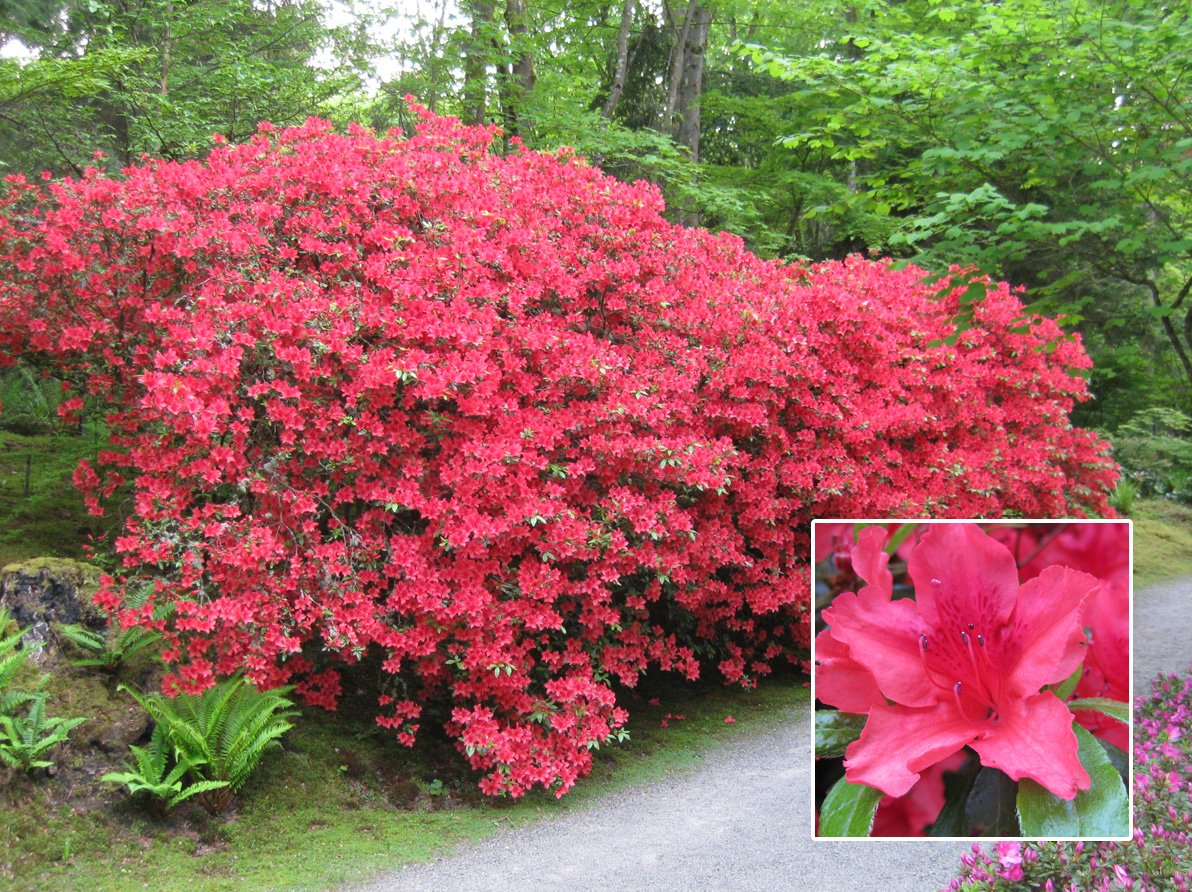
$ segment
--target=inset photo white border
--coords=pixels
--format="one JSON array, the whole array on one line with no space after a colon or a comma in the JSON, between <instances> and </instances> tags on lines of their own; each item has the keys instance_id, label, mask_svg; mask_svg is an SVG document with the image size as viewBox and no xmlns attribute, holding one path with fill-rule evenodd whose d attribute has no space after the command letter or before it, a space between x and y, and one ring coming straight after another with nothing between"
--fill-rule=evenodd
<instances>
[{"instance_id":1,"label":"inset photo white border","mask_svg":"<svg viewBox=\"0 0 1192 892\"><path fill-rule=\"evenodd\" d=\"M1129 841L1133 831L1133 705L1134 699L1133 523L1128 519L982 519L823 518L812 521L811 636L812 767L811 828L815 840L1080 841ZM1124 754L1128 825L1125 834L928 835L944 809L966 807L978 776L1002 759L1006 771L990 775L1000 784L1015 784L1010 773L1029 778L1022 765L1005 765L1005 754L1015 749L996 744L999 698L1021 695L1005 691L1006 678L1022 681L1022 653L1030 653L1032 672L1048 677L1063 670L1064 679L1053 679L1027 697L1039 716L1054 721L1081 685L1106 681L1102 691L1115 701L1122 696L1119 619L1124 587L1127 645L1125 706L1129 715L1123 747L1104 743L1096 752L1120 774ZM920 612L908 561L917 541L939 525L975 526L1007 549L1017 577L1011 609L1005 557L990 584L955 601L945 587L959 588L997 553L981 539L948 533L946 550L942 529L916 564L919 577L929 576L930 604ZM894 798L873 787L848 790L833 803L851 812L849 820L835 822L842 835L820 835L820 805L843 778L843 753L847 749L856 772L897 788L915 789L934 768L933 790ZM937 744L906 763L887 769L879 756L900 747L900 733L920 739L933 720ZM1101 626L1104 652L1113 654L1112 684L1100 665L1081 656L1076 671L1067 671L1077 645L1093 658L1094 625ZM1028 628L1018 606L1019 592L1027 598L1044 587L1064 594L1052 607L1031 611ZM1108 525L1125 526L1126 562L1105 551L1108 529L1073 536L1071 531ZM1082 708L1079 721L1122 742L1120 722ZM1039 754L1038 765L1025 766L1059 785L1066 755ZM1050 796L1051 808L1066 800L1074 821L1090 793L1078 789L1074 798L1060 797L1032 780L1031 794ZM854 554L857 538L865 527L899 525L879 548L873 533L867 546ZM986 626L992 617L1005 617L997 627L981 630L981 618L955 615L964 607L983 612ZM875 824L897 830L896 808L908 833L868 836ZM1080 602L1082 642L1076 643L1070 604ZM852 748L875 718L868 741L886 743L885 747ZM963 773L946 771L956 753L963 754ZM837 634L825 634L824 609L837 624ZM982 756L969 745L995 737ZM855 717L849 720L823 719L830 710ZM832 672L833 684L821 677L821 658ZM863 643L867 646L863 663L852 658ZM968 731L958 728L957 717L972 721ZM816 753L823 742L825 752L840 753L820 759ZM977 792L992 796L992 781ZM1093 592L1086 574L1101 583ZM821 691L837 703L820 702ZM934 594L946 599L937 610ZM1099 603L1101 587L1111 592Z\"/></svg>"}]
</instances>

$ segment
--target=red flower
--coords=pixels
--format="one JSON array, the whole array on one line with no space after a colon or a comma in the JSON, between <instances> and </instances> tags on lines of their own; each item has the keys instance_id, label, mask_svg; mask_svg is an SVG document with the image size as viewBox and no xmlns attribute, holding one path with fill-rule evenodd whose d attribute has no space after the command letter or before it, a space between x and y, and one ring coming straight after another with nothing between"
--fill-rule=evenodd
<instances>
[{"instance_id":1,"label":"red flower","mask_svg":"<svg viewBox=\"0 0 1192 892\"><path fill-rule=\"evenodd\" d=\"M1025 580L1037 575L1048 566L1060 564L1092 574L1101 582L1100 591L1087 607L1083 622L1092 632L1082 678L1074 693L1076 698L1099 697L1126 702L1130 701L1129 622L1129 525L1125 522L1118 523L1035 525L1017 529L1003 525L993 526L988 532L1011 549L1020 563L1019 576ZM1077 721L1097 736L1123 750L1129 751L1129 728L1124 724L1097 712L1082 710L1076 713Z\"/></svg>"},{"instance_id":2,"label":"red flower","mask_svg":"<svg viewBox=\"0 0 1192 892\"><path fill-rule=\"evenodd\" d=\"M908 562L917 598L892 600L888 578L873 562L873 547L885 540L870 533L854 551L853 562L862 576L876 581L858 593L843 593L823 615L831 627L816 646L831 638L824 680L817 675L817 696L825 702L869 715L863 734L846 750L845 773L850 782L867 784L893 796L901 796L915 783L923 770L968 745L978 753L984 765L1000 769L1014 779L1032 778L1061 798L1070 799L1091 783L1078 758L1071 711L1043 685L1061 682L1081 664L1086 652L1081 617L1100 584L1093 576L1064 567L1050 567L1020 587L1013 555L973 524L943 524L927 531ZM833 664L850 671L856 687L840 693L829 679ZM870 698L867 710L858 709L861 696ZM872 685L859 670L867 671Z\"/></svg>"},{"instance_id":3,"label":"red flower","mask_svg":"<svg viewBox=\"0 0 1192 892\"><path fill-rule=\"evenodd\" d=\"M885 797L880 801L870 837L924 837L928 827L937 820L946 801L944 772L959 770L966 760L962 754L957 753L923 770L921 778L908 792L899 798Z\"/></svg>"}]
</instances>

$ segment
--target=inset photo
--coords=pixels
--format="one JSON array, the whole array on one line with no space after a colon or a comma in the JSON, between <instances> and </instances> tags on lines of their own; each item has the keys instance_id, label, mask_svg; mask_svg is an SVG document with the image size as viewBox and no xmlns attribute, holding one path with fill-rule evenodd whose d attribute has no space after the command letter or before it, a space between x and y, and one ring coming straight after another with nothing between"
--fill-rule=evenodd
<instances>
[{"instance_id":1,"label":"inset photo","mask_svg":"<svg viewBox=\"0 0 1192 892\"><path fill-rule=\"evenodd\" d=\"M1131 832L1131 527L1128 520L978 521L817 520L813 523L816 630L812 651L815 710L815 837L1129 839Z\"/></svg>"}]
</instances>

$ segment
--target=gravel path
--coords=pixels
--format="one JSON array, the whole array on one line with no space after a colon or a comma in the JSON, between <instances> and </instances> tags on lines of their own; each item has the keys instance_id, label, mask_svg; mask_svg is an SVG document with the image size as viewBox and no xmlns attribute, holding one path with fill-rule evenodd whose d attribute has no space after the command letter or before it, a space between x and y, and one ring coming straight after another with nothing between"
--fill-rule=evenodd
<instances>
[{"instance_id":1,"label":"gravel path","mask_svg":"<svg viewBox=\"0 0 1192 892\"><path fill-rule=\"evenodd\" d=\"M1192 577L1154 585L1137 594L1134 600L1133 628L1134 632L1133 663L1134 697L1149 692L1149 680L1159 673L1184 673L1192 662Z\"/></svg>"},{"instance_id":2,"label":"gravel path","mask_svg":"<svg viewBox=\"0 0 1192 892\"><path fill-rule=\"evenodd\" d=\"M692 772L669 776L639 788L618 792L546 822L506 830L428 864L407 867L355 888L360 892L425 890L461 892L643 890L783 890L787 892L930 892L951 880L968 845L957 842L815 842L810 838L811 798L810 719L806 709L794 711L776 728L746 730L733 744L711 751ZM1152 587L1137 596L1134 613L1136 694L1144 692L1147 679L1162 671L1184 671L1192 659L1192 579Z\"/></svg>"}]
</instances>

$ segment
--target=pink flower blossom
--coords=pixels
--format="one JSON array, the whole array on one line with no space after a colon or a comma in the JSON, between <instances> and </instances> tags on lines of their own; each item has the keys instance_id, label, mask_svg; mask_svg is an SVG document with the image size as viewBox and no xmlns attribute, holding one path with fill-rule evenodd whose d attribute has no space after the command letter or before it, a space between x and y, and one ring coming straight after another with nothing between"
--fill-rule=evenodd
<instances>
[{"instance_id":1,"label":"pink flower blossom","mask_svg":"<svg viewBox=\"0 0 1192 892\"><path fill-rule=\"evenodd\" d=\"M1016 841L1001 841L996 844L996 850L999 862L1004 866L1020 865L1022 862L1022 849L1020 843Z\"/></svg>"},{"instance_id":2,"label":"pink flower blossom","mask_svg":"<svg viewBox=\"0 0 1192 892\"><path fill-rule=\"evenodd\" d=\"M1030 777L1061 798L1070 799L1091 783L1079 760L1071 713L1053 693L1040 688L1063 680L1082 663L1087 649L1082 629L1083 612L1100 585L1094 577L1065 567L1050 567L1020 586L1015 561L1009 550L972 524L940 524L928 529L908 561L917 598L893 600L880 528L866 528L851 556L858 575L871 583L856 593L842 593L822 615L831 628L817 639L817 697L846 711L869 714L862 736L846 750L846 778L898 797L910 789L925 768L970 745L986 766L998 768L1014 779Z\"/></svg>"}]
</instances>

